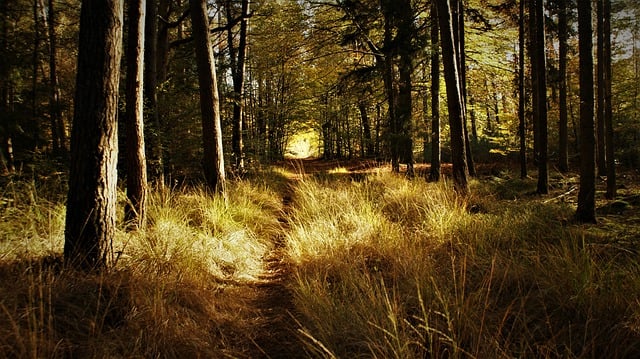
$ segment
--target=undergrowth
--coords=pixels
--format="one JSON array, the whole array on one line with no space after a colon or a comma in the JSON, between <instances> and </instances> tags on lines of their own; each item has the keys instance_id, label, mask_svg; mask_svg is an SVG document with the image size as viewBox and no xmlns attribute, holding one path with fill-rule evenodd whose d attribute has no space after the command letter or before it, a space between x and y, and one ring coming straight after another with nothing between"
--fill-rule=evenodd
<instances>
[{"instance_id":1,"label":"undergrowth","mask_svg":"<svg viewBox=\"0 0 640 359\"><path fill-rule=\"evenodd\" d=\"M525 193L532 184L518 179L510 189L508 183L474 183L471 196L464 200L457 197L449 184L412 181L390 174L376 174L361 182L314 180L303 180L295 195L292 228L288 238L288 251L295 270L296 281L292 286L297 310L301 313L300 334L307 344L309 355L316 357L445 358L589 358L598 357L621 358L635 357L640 354L639 314L640 278L635 248L612 247L607 245L615 234L602 235L591 226L582 226L572 223L573 208L566 204L546 201ZM498 186L509 195L505 196L495 193Z\"/></svg>"}]
</instances>

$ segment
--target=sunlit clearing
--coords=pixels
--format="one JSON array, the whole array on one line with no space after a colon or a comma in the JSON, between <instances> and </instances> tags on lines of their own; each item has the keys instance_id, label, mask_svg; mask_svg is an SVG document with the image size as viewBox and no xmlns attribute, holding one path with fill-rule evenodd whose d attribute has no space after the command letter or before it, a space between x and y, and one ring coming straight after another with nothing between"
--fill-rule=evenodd
<instances>
[{"instance_id":1,"label":"sunlit clearing","mask_svg":"<svg viewBox=\"0 0 640 359\"><path fill-rule=\"evenodd\" d=\"M291 136L287 144L285 157L291 159L298 159L314 157L318 157L319 153L319 137L317 132L313 130L303 130Z\"/></svg>"}]
</instances>

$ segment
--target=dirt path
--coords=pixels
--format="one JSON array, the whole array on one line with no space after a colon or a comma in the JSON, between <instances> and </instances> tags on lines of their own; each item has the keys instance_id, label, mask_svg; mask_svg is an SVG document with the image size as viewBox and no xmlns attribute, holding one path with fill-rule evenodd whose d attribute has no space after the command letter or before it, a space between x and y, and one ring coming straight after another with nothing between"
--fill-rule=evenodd
<instances>
[{"instance_id":1,"label":"dirt path","mask_svg":"<svg viewBox=\"0 0 640 359\"><path fill-rule=\"evenodd\" d=\"M280 234L273 239L273 249L264 257L265 271L259 277L257 281L238 286L234 292L244 303L247 312L242 314L243 319L254 323L250 333L239 333L239 338L231 339L234 347L229 353L231 357L254 358L305 358L304 344L298 338L295 316L295 309L288 284L291 279L291 272L285 260L285 237L289 227L289 216L296 179L292 178L289 182L282 194L283 208L279 221L282 227Z\"/></svg>"}]
</instances>

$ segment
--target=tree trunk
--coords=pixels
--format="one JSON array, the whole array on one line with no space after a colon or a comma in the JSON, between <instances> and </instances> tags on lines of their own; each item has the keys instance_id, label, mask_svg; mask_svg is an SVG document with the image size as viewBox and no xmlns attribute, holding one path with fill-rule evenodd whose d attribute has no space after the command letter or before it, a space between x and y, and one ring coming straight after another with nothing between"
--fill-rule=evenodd
<instances>
[{"instance_id":1,"label":"tree trunk","mask_svg":"<svg viewBox=\"0 0 640 359\"><path fill-rule=\"evenodd\" d=\"M603 10L604 14L604 52L603 56L604 64L604 87L605 109L604 113L606 137L605 136L606 148L607 187L606 194L606 199L615 199L617 190L616 181L615 150L613 124L612 103L612 56L611 33L611 0L604 0L604 6Z\"/></svg>"},{"instance_id":2,"label":"tree trunk","mask_svg":"<svg viewBox=\"0 0 640 359\"><path fill-rule=\"evenodd\" d=\"M576 217L579 222L596 223L595 210L595 151L594 116L594 92L592 42L592 31L591 0L578 0L579 55L580 79L580 184Z\"/></svg>"},{"instance_id":3,"label":"tree trunk","mask_svg":"<svg viewBox=\"0 0 640 359\"><path fill-rule=\"evenodd\" d=\"M525 70L525 0L519 0L519 53L518 57L519 61L518 72L518 95L519 105L518 109L519 127L520 155L520 177L524 179L528 176L527 167L526 144L526 115Z\"/></svg>"},{"instance_id":4,"label":"tree trunk","mask_svg":"<svg viewBox=\"0 0 640 359\"><path fill-rule=\"evenodd\" d=\"M439 49L440 45L439 37L437 7L436 2L432 2L431 7L431 17L430 36L432 49L431 50L431 124L431 165L429 177L430 181L440 181L441 163L440 128L440 53Z\"/></svg>"},{"instance_id":5,"label":"tree trunk","mask_svg":"<svg viewBox=\"0 0 640 359\"><path fill-rule=\"evenodd\" d=\"M453 170L454 185L457 192L464 195L468 194L468 188L466 155L464 133L464 105L462 102L462 90L460 87L461 81L454 40L454 31L451 20L451 11L449 0L437 0L441 39L441 44L448 103L449 119L451 139L451 151Z\"/></svg>"},{"instance_id":6,"label":"tree trunk","mask_svg":"<svg viewBox=\"0 0 640 359\"><path fill-rule=\"evenodd\" d=\"M233 41L233 29L230 25L233 21L231 1L227 1L227 7L228 39L228 43L231 63L233 84L233 110L232 133L232 149L233 167L236 172L240 174L244 172L243 126L244 116L243 100L244 94L244 79L247 38L249 0L242 0L241 18L239 40L237 54L234 48Z\"/></svg>"},{"instance_id":7,"label":"tree trunk","mask_svg":"<svg viewBox=\"0 0 640 359\"><path fill-rule=\"evenodd\" d=\"M33 139L33 150L35 151L39 148L40 130L38 107L38 72L40 64L39 51L40 53L40 18L38 8L39 0L33 0L34 33L34 44L32 56L33 63L32 64L32 103Z\"/></svg>"},{"instance_id":8,"label":"tree trunk","mask_svg":"<svg viewBox=\"0 0 640 359\"><path fill-rule=\"evenodd\" d=\"M127 197L128 201L125 206L125 221L133 228L143 228L145 224L146 214L147 180L144 138L143 91L144 52L145 0L128 0L128 13L129 29L128 34L129 38L126 52L127 62L126 95L126 157L127 179Z\"/></svg>"},{"instance_id":9,"label":"tree trunk","mask_svg":"<svg viewBox=\"0 0 640 359\"><path fill-rule=\"evenodd\" d=\"M82 2L80 24L79 48L73 123L71 142L71 163L66 218L64 254L65 262L73 267L84 270L100 270L106 266L111 252L111 242L115 233L117 189L117 132L118 92L122 38L123 4L122 0L92 0Z\"/></svg>"},{"instance_id":10,"label":"tree trunk","mask_svg":"<svg viewBox=\"0 0 640 359\"><path fill-rule=\"evenodd\" d=\"M567 101L567 64L568 42L567 7L566 0L559 0L559 17L558 21L559 43L559 161L558 165L560 172L564 173L568 172L569 167L568 160L568 124Z\"/></svg>"},{"instance_id":11,"label":"tree trunk","mask_svg":"<svg viewBox=\"0 0 640 359\"><path fill-rule=\"evenodd\" d=\"M51 129L53 141L54 152L65 157L67 149L65 128L60 100L60 89L57 71L57 47L56 24L56 16L54 0L48 0L48 26L49 48L49 77L50 81L49 98L50 115Z\"/></svg>"},{"instance_id":12,"label":"tree trunk","mask_svg":"<svg viewBox=\"0 0 640 359\"><path fill-rule=\"evenodd\" d=\"M544 21L544 0L533 0L535 3L535 35L536 45L534 48L536 64L536 75L537 79L534 91L537 95L537 103L535 104L538 116L536 120L537 124L538 142L538 172L537 193L546 195L549 191L548 182L548 139L547 116L547 102L546 57L546 53Z\"/></svg>"},{"instance_id":13,"label":"tree trunk","mask_svg":"<svg viewBox=\"0 0 640 359\"><path fill-rule=\"evenodd\" d=\"M145 42L144 55L145 61L144 72L144 91L145 109L147 112L145 119L146 130L148 142L146 144L150 159L148 164L149 168L149 174L152 181L162 188L164 187L164 167L162 143L162 129L159 117L157 95L157 81L158 77L157 68L157 27L158 5L157 0L146 0Z\"/></svg>"},{"instance_id":14,"label":"tree trunk","mask_svg":"<svg viewBox=\"0 0 640 359\"><path fill-rule=\"evenodd\" d=\"M399 16L397 37L398 43L399 65L398 107L396 111L399 134L398 143L398 153L400 161L407 165L406 175L409 177L414 177L413 165L414 166L413 152L412 125L412 91L413 53L411 41L414 34L413 27L413 11L409 0L403 0L396 3L398 16Z\"/></svg>"},{"instance_id":15,"label":"tree trunk","mask_svg":"<svg viewBox=\"0 0 640 359\"><path fill-rule=\"evenodd\" d=\"M200 100L202 116L202 129L204 154L203 163L205 179L210 190L217 194L222 195L226 200L225 177L224 160L222 142L222 134L220 118L219 99L216 77L216 72L214 56L210 44L209 23L206 0L190 0L190 6L198 72L198 79L200 91Z\"/></svg>"},{"instance_id":16,"label":"tree trunk","mask_svg":"<svg viewBox=\"0 0 640 359\"><path fill-rule=\"evenodd\" d=\"M367 110L367 106L366 101L362 100L358 103L359 112L361 116L363 144L365 154L368 158L373 155L373 143L371 137L371 129L370 122Z\"/></svg>"},{"instance_id":17,"label":"tree trunk","mask_svg":"<svg viewBox=\"0 0 640 359\"><path fill-rule=\"evenodd\" d=\"M609 144L605 142L605 120L604 116L605 110L605 85L604 62L604 30L603 7L603 0L596 0L596 36L597 40L596 53L597 63L596 72L597 84L596 127L596 154L597 174L601 176L606 175L606 148Z\"/></svg>"}]
</instances>

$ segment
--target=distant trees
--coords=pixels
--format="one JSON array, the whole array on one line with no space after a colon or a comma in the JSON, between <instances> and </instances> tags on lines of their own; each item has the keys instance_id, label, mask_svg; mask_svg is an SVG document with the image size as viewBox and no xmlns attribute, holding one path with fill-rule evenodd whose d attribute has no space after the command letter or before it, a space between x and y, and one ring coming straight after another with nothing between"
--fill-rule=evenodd
<instances>
[{"instance_id":1,"label":"distant trees","mask_svg":"<svg viewBox=\"0 0 640 359\"><path fill-rule=\"evenodd\" d=\"M122 46L123 0L92 0L83 2L81 9L78 63L74 112L71 139L71 164L69 176L69 189L67 200L64 254L65 262L74 267L85 270L99 270L105 266L108 259L111 241L115 233L117 181L116 169L117 159L117 126L118 92Z\"/></svg>"}]
</instances>

